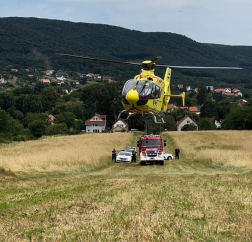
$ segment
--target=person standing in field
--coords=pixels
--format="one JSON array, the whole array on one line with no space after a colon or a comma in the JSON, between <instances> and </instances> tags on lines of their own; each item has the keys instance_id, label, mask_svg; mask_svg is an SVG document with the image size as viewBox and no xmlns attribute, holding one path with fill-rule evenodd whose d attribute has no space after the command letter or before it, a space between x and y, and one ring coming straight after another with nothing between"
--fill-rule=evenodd
<instances>
[{"instance_id":1,"label":"person standing in field","mask_svg":"<svg viewBox=\"0 0 252 242\"><path fill-rule=\"evenodd\" d=\"M136 162L136 151L134 149L132 152L132 162Z\"/></svg>"},{"instance_id":2,"label":"person standing in field","mask_svg":"<svg viewBox=\"0 0 252 242\"><path fill-rule=\"evenodd\" d=\"M112 153L112 161L116 162L114 161L116 161L116 152L115 148L113 148Z\"/></svg>"},{"instance_id":3,"label":"person standing in field","mask_svg":"<svg viewBox=\"0 0 252 242\"><path fill-rule=\"evenodd\" d=\"M179 156L180 150L181 149L177 148L175 150L175 159L178 159L179 161Z\"/></svg>"}]
</instances>

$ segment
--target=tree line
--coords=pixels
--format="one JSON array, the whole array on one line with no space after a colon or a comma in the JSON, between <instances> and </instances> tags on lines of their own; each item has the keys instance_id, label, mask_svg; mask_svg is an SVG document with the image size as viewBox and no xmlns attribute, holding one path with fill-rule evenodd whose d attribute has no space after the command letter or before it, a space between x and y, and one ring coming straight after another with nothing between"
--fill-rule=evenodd
<instances>
[{"instance_id":1,"label":"tree line","mask_svg":"<svg viewBox=\"0 0 252 242\"><path fill-rule=\"evenodd\" d=\"M20 141L39 138L45 135L69 135L81 133L85 128L85 121L90 118L96 113L107 115L107 126L111 128L116 121L116 117L123 108L121 101L121 91L125 82L119 82L88 85L68 95L60 87L44 86L41 82L37 82L34 86L28 86L17 88L11 91L0 92L0 142ZM231 103L227 98L217 102L212 100L210 94L199 89L199 93L192 96L187 95L186 100L187 104L194 103L197 105L203 100L200 116L193 113L191 113L186 109L178 109L170 113L162 114L166 123L162 125L154 124L152 119L146 119L141 116L133 116L129 121L129 129L133 128L145 131L147 123L148 132L155 133L166 130L176 130L176 122L180 120L186 115L190 116L198 125L200 130L211 130L216 128L210 120L213 117L220 120L225 120L222 127L224 129L233 129L240 130L252 128L252 106L250 100L244 107L240 107L235 103ZM179 100L175 100L171 99L171 102L179 104ZM49 115L54 115L53 125ZM189 130L194 127L186 127L185 130Z\"/></svg>"}]
</instances>

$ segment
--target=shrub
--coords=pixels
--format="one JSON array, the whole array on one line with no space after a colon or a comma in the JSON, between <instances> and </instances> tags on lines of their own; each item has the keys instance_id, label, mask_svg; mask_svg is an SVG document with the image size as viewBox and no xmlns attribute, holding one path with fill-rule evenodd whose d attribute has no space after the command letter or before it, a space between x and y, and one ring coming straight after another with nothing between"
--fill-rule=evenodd
<instances>
[{"instance_id":1,"label":"shrub","mask_svg":"<svg viewBox=\"0 0 252 242\"><path fill-rule=\"evenodd\" d=\"M64 123L60 123L52 125L47 128L47 135L51 135L66 134L68 133L67 125Z\"/></svg>"},{"instance_id":2,"label":"shrub","mask_svg":"<svg viewBox=\"0 0 252 242\"><path fill-rule=\"evenodd\" d=\"M22 141L26 141L27 140L25 135L18 135L12 139L15 141L20 141L18 142Z\"/></svg>"}]
</instances>

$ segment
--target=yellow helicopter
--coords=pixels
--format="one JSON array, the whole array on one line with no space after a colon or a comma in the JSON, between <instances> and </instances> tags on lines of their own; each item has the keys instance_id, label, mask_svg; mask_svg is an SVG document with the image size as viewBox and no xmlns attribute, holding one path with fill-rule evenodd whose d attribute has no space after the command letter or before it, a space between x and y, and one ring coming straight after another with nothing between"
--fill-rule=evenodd
<instances>
[{"instance_id":1,"label":"yellow helicopter","mask_svg":"<svg viewBox=\"0 0 252 242\"><path fill-rule=\"evenodd\" d=\"M160 114L166 111L169 101L171 97L177 97L182 98L183 107L185 104L185 91L180 95L172 95L170 86L171 72L171 68L204 69L243 69L238 67L208 67L186 66L178 66L160 65L156 65L156 61L157 61L162 57L155 57L152 61L148 60L141 62L143 63L125 62L94 58L89 57L72 55L68 54L56 53L58 55L71 57L91 60L123 64L132 65L142 65L141 73L137 75L132 79L128 80L125 84L122 91L122 104L125 109L126 110L122 110L118 116L118 119L121 119L121 115L125 113L129 116L125 119L128 120L130 116L135 114L139 114L147 116L151 115L155 123L165 123L163 119ZM154 74L154 69L155 65L157 67L166 68L164 79L159 77ZM159 120L156 118L159 117Z\"/></svg>"}]
</instances>

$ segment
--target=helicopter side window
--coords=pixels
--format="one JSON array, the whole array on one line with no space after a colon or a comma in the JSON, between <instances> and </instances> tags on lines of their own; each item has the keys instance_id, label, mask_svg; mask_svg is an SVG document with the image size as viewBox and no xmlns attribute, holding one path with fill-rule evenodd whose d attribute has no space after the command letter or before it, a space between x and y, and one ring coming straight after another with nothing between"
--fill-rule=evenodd
<instances>
[{"instance_id":1,"label":"helicopter side window","mask_svg":"<svg viewBox=\"0 0 252 242\"><path fill-rule=\"evenodd\" d=\"M161 94L161 88L157 85L153 84L150 98L152 99L156 99L160 98Z\"/></svg>"},{"instance_id":2,"label":"helicopter side window","mask_svg":"<svg viewBox=\"0 0 252 242\"><path fill-rule=\"evenodd\" d=\"M161 94L161 88L157 85L155 85L155 94L156 98L160 98Z\"/></svg>"}]
</instances>

